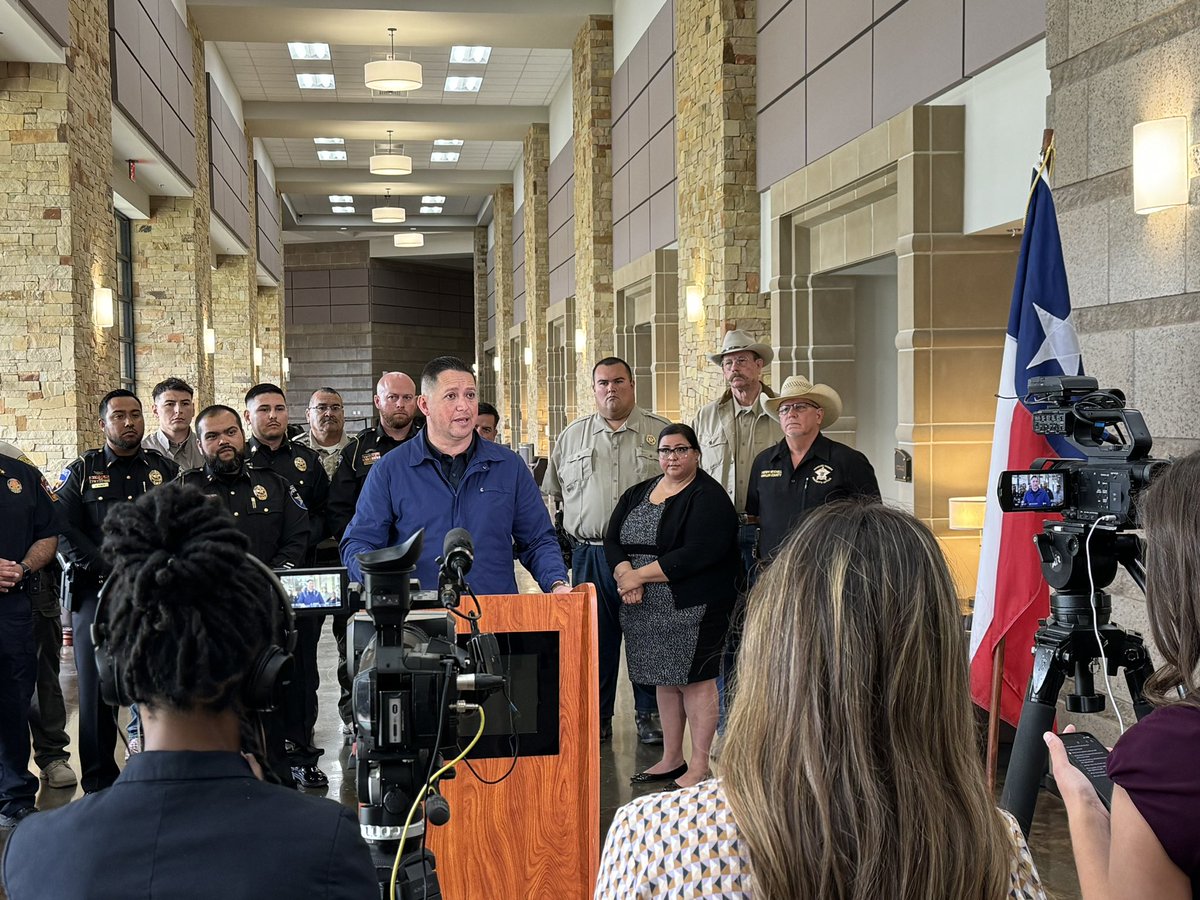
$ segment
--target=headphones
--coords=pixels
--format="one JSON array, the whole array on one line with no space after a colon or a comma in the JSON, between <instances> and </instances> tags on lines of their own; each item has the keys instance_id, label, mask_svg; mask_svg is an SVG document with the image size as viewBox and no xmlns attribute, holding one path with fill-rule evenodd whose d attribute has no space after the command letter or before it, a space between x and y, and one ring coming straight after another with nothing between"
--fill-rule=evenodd
<instances>
[{"instance_id":1,"label":"headphones","mask_svg":"<svg viewBox=\"0 0 1200 900\"><path fill-rule=\"evenodd\" d=\"M293 665L292 653L297 638L291 601L276 573L253 555L248 553L244 559L267 579L279 609L283 640L266 646L252 662L244 677L240 691L241 703L247 711L268 712L280 706L283 686L291 680ZM95 661L99 675L100 694L104 702L111 706L128 706L137 701L126 694L119 676L117 662L107 646L109 633L106 596L113 581L107 580L99 592L95 617L91 630Z\"/></svg>"}]
</instances>

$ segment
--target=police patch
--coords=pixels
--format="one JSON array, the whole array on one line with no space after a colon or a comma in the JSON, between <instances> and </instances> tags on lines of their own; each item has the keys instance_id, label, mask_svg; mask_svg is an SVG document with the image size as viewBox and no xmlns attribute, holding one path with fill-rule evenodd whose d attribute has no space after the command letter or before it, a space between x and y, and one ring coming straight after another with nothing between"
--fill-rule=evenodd
<instances>
[{"instance_id":1,"label":"police patch","mask_svg":"<svg viewBox=\"0 0 1200 900\"><path fill-rule=\"evenodd\" d=\"M293 459L295 468L301 472L307 471L308 465L304 458L298 456Z\"/></svg>"},{"instance_id":2,"label":"police patch","mask_svg":"<svg viewBox=\"0 0 1200 900\"><path fill-rule=\"evenodd\" d=\"M822 464L814 468L813 481L818 484L826 484L831 480L833 472L832 467L826 464Z\"/></svg>"},{"instance_id":3,"label":"police patch","mask_svg":"<svg viewBox=\"0 0 1200 900\"><path fill-rule=\"evenodd\" d=\"M268 497L268 493L266 489L263 485L254 485L253 492L255 498L260 501L265 501Z\"/></svg>"},{"instance_id":4,"label":"police patch","mask_svg":"<svg viewBox=\"0 0 1200 900\"><path fill-rule=\"evenodd\" d=\"M160 486L163 482L163 475L157 470L150 470L148 475L149 481L155 486Z\"/></svg>"},{"instance_id":5,"label":"police patch","mask_svg":"<svg viewBox=\"0 0 1200 900\"><path fill-rule=\"evenodd\" d=\"M289 485L289 494L294 503L301 509L307 511L307 508L303 500L294 485Z\"/></svg>"},{"instance_id":6,"label":"police patch","mask_svg":"<svg viewBox=\"0 0 1200 900\"><path fill-rule=\"evenodd\" d=\"M22 483L16 478L9 478L7 481L7 486L11 493L16 494L20 494L23 489Z\"/></svg>"}]
</instances>

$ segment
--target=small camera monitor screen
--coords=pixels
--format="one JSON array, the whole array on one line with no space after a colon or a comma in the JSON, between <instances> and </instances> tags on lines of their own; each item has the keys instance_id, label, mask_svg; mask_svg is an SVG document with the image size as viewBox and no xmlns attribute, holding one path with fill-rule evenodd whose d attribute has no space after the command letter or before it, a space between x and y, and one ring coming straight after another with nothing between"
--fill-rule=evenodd
<instances>
[{"instance_id":1,"label":"small camera monitor screen","mask_svg":"<svg viewBox=\"0 0 1200 900\"><path fill-rule=\"evenodd\" d=\"M1016 510L1058 510L1064 506L1064 474L1050 471L1041 472L1010 472L1012 504Z\"/></svg>"},{"instance_id":2,"label":"small camera monitor screen","mask_svg":"<svg viewBox=\"0 0 1200 900\"><path fill-rule=\"evenodd\" d=\"M316 615L333 612L343 611L347 608L346 589L346 569L336 568L275 570L291 602L295 615Z\"/></svg>"}]
</instances>

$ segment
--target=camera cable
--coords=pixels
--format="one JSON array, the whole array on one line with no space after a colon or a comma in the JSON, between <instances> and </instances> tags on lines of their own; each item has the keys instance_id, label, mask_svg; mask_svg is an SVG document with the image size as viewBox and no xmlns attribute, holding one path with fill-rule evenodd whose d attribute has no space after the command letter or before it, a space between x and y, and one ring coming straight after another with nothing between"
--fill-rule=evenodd
<instances>
[{"instance_id":1,"label":"camera cable","mask_svg":"<svg viewBox=\"0 0 1200 900\"><path fill-rule=\"evenodd\" d=\"M1106 520L1117 521L1116 516L1106 515L1097 519L1092 525L1085 540L1085 564L1088 570L1089 578L1089 602L1093 613L1092 626L1101 663L1101 669L1107 694L1112 701L1113 709L1117 717L1119 728L1122 735L1125 731L1125 725L1117 700L1112 691L1108 673L1108 664L1098 626L1098 611L1095 596L1094 574L1091 566L1090 549L1090 541L1097 527Z\"/></svg>"}]
</instances>

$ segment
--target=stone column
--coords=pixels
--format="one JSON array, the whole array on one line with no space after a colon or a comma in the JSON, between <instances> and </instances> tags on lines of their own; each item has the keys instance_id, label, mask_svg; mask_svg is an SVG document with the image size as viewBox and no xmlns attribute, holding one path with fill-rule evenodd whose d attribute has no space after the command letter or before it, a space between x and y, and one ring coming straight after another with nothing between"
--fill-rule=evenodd
<instances>
[{"instance_id":1,"label":"stone column","mask_svg":"<svg viewBox=\"0 0 1200 900\"><path fill-rule=\"evenodd\" d=\"M216 334L216 352L213 359L215 402L228 405L239 410L244 409L244 395L257 380L253 363L253 349L255 338L254 323L257 294L256 276L250 256L217 256L217 269L211 273L213 324Z\"/></svg>"},{"instance_id":2,"label":"stone column","mask_svg":"<svg viewBox=\"0 0 1200 900\"><path fill-rule=\"evenodd\" d=\"M573 46L573 71L574 234L576 265L575 296L578 328L584 330L586 348L576 374L576 407L581 410L592 408L591 369L594 362L614 353L614 314L612 238L612 166L611 162L613 45L612 17L592 16L581 29Z\"/></svg>"},{"instance_id":3,"label":"stone column","mask_svg":"<svg viewBox=\"0 0 1200 900\"><path fill-rule=\"evenodd\" d=\"M485 371L485 355L484 346L487 340L488 316L488 261L487 226L477 226L473 232L473 265L475 306L474 307L474 350L480 386L494 382L494 372L489 369Z\"/></svg>"},{"instance_id":4,"label":"stone column","mask_svg":"<svg viewBox=\"0 0 1200 900\"><path fill-rule=\"evenodd\" d=\"M509 350L509 329L512 323L514 295L513 290L513 231L514 197L512 185L504 185L493 196L493 231L495 295L495 353L500 362L500 370L495 373L496 381L495 403L503 418L507 419L510 400L508 387L513 376ZM513 435L514 443L519 442L518 436Z\"/></svg>"},{"instance_id":5,"label":"stone column","mask_svg":"<svg viewBox=\"0 0 1200 900\"><path fill-rule=\"evenodd\" d=\"M705 316L699 322L682 324L680 336L680 415L690 421L701 406L722 391L721 373L704 359L704 351L720 344L724 332L736 327L763 336L770 324L769 300L760 294L759 273L760 204L756 183L756 120L754 115L756 75L756 16L754 0L732 3L715 0L676 0L676 117L679 291L695 284L703 291Z\"/></svg>"},{"instance_id":6,"label":"stone column","mask_svg":"<svg viewBox=\"0 0 1200 900\"><path fill-rule=\"evenodd\" d=\"M550 452L547 431L549 422L548 399L548 357L546 316L549 299L549 243L548 200L549 134L547 124L535 123L529 127L524 140L523 156L524 186L523 208L525 217L524 254L527 344L532 350L532 363L526 374L526 383L524 428L525 440L533 443L539 455Z\"/></svg>"},{"instance_id":7,"label":"stone column","mask_svg":"<svg viewBox=\"0 0 1200 900\"><path fill-rule=\"evenodd\" d=\"M263 364L260 368L259 381L271 381L287 389L283 373L282 359L286 355L283 330L284 315L283 306L283 288L279 286L257 286L257 297L258 339L263 352Z\"/></svg>"}]
</instances>

